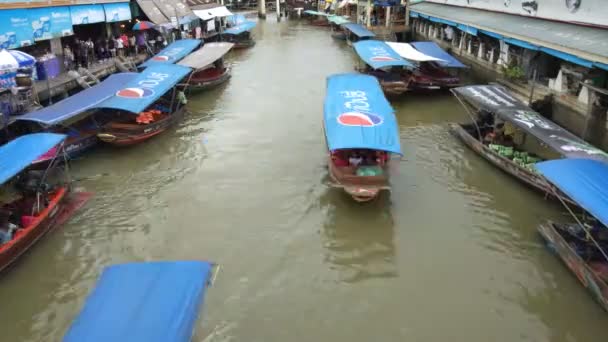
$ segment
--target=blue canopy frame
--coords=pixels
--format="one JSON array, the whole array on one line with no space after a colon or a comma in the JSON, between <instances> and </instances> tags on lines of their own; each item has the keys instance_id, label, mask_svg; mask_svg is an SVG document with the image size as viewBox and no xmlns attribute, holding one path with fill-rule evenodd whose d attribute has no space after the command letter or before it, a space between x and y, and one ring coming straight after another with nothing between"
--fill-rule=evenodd
<instances>
[{"instance_id":1,"label":"blue canopy frame","mask_svg":"<svg viewBox=\"0 0 608 342\"><path fill-rule=\"evenodd\" d=\"M603 225L608 227L608 163L590 159L570 159L566 158L537 163L536 167L543 176L584 209L600 221Z\"/></svg>"},{"instance_id":2,"label":"blue canopy frame","mask_svg":"<svg viewBox=\"0 0 608 342\"><path fill-rule=\"evenodd\" d=\"M200 261L163 261L120 264L107 267L103 272L95 288L87 299L82 310L74 321L64 337L63 342L98 342L119 341L142 342L190 342L192 335L212 272L212 263Z\"/></svg>"},{"instance_id":3,"label":"blue canopy frame","mask_svg":"<svg viewBox=\"0 0 608 342\"><path fill-rule=\"evenodd\" d=\"M327 78L327 90L324 107L324 130L329 151L344 149L363 148L401 154L399 131L393 109L385 97L379 83L375 77L361 74L337 74Z\"/></svg>"},{"instance_id":4,"label":"blue canopy frame","mask_svg":"<svg viewBox=\"0 0 608 342\"><path fill-rule=\"evenodd\" d=\"M363 25L354 23L347 23L343 25L343 26L358 37L361 38L375 37L376 35L372 32L365 28Z\"/></svg>"},{"instance_id":5,"label":"blue canopy frame","mask_svg":"<svg viewBox=\"0 0 608 342\"><path fill-rule=\"evenodd\" d=\"M140 113L169 91L193 70L184 66L172 64L160 63L154 63L145 69L132 80L126 84L112 96L104 101L93 107L99 109L106 108L122 110L136 114Z\"/></svg>"},{"instance_id":6,"label":"blue canopy frame","mask_svg":"<svg viewBox=\"0 0 608 342\"><path fill-rule=\"evenodd\" d=\"M73 95L63 100L45 108L17 117L16 121L33 121L48 126L59 124L91 109L105 100L113 96L119 90L123 88L126 83L130 82L137 77L138 73L120 73L111 75L101 83Z\"/></svg>"},{"instance_id":7,"label":"blue canopy frame","mask_svg":"<svg viewBox=\"0 0 608 342\"><path fill-rule=\"evenodd\" d=\"M428 42L412 42L411 44L414 48L423 53L432 57L438 58L442 60L435 62L442 66L452 68L467 68L467 66L441 48L441 47L434 42L426 41Z\"/></svg>"},{"instance_id":8,"label":"blue canopy frame","mask_svg":"<svg viewBox=\"0 0 608 342\"><path fill-rule=\"evenodd\" d=\"M387 44L383 41L371 40L364 40L354 43L353 45L360 58L373 68L377 69L390 66L394 66L413 67L413 64L405 60Z\"/></svg>"},{"instance_id":9,"label":"blue canopy frame","mask_svg":"<svg viewBox=\"0 0 608 342\"><path fill-rule=\"evenodd\" d=\"M252 21L245 21L245 22L238 25L230 28L226 30L222 33L232 35L237 35L247 31L249 31L256 26L256 22Z\"/></svg>"},{"instance_id":10,"label":"blue canopy frame","mask_svg":"<svg viewBox=\"0 0 608 342\"><path fill-rule=\"evenodd\" d=\"M196 39L180 39L182 40L177 40L170 44L162 50L157 54L139 66L143 68L158 63L168 63L172 64L177 62L189 54L194 50L201 44L202 40Z\"/></svg>"},{"instance_id":11,"label":"blue canopy frame","mask_svg":"<svg viewBox=\"0 0 608 342\"><path fill-rule=\"evenodd\" d=\"M0 147L0 184L3 184L28 167L37 159L51 149L65 140L66 135L49 133L37 133L22 136L15 139Z\"/></svg>"}]
</instances>

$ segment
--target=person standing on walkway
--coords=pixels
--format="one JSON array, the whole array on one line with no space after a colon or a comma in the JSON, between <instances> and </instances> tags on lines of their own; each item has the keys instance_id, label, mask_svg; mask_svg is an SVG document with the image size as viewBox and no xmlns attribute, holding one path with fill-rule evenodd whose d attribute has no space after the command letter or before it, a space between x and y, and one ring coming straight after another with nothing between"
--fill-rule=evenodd
<instances>
[{"instance_id":1,"label":"person standing on walkway","mask_svg":"<svg viewBox=\"0 0 608 342\"><path fill-rule=\"evenodd\" d=\"M137 55L137 50L136 39L134 34L131 34L128 38L131 55Z\"/></svg>"},{"instance_id":2,"label":"person standing on walkway","mask_svg":"<svg viewBox=\"0 0 608 342\"><path fill-rule=\"evenodd\" d=\"M122 40L124 50L123 55L123 56L127 56L130 54L129 51L129 41L127 36L124 32L120 37L121 42Z\"/></svg>"},{"instance_id":3,"label":"person standing on walkway","mask_svg":"<svg viewBox=\"0 0 608 342\"><path fill-rule=\"evenodd\" d=\"M116 43L114 38L112 37L111 36L108 40L108 47L112 58L115 58L116 56Z\"/></svg>"},{"instance_id":4,"label":"person standing on walkway","mask_svg":"<svg viewBox=\"0 0 608 342\"><path fill-rule=\"evenodd\" d=\"M138 32L137 34L136 41L137 51L136 49L136 54L140 53L144 51L145 51L146 40L145 35L143 32Z\"/></svg>"},{"instance_id":5,"label":"person standing on walkway","mask_svg":"<svg viewBox=\"0 0 608 342\"><path fill-rule=\"evenodd\" d=\"M124 57L124 47L122 39L119 38L121 37L116 37L115 40L116 47L118 54L119 57Z\"/></svg>"}]
</instances>

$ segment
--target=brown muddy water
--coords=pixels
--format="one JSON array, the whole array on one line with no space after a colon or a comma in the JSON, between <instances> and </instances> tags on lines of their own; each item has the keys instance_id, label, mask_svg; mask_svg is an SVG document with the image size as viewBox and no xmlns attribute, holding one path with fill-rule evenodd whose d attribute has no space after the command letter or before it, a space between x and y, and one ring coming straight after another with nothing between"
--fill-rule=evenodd
<instances>
[{"instance_id":1,"label":"brown muddy water","mask_svg":"<svg viewBox=\"0 0 608 342\"><path fill-rule=\"evenodd\" d=\"M203 317L199 320L194 341L334 341L457 341L470 342L503 341L606 342L607 316L559 261L546 250L535 228L545 218L567 218L559 207L500 172L468 150L448 132L446 123L466 120L466 115L449 95L409 95L393 103L399 124L404 154L392 174L393 192L368 205L357 204L341 193L328 187L321 123L326 75L353 70L357 55L342 42L332 40L328 31L294 20L277 23L272 16L254 30L258 44L252 49L230 53L234 77L221 88L190 98L190 115L176 128L143 145L121 150L101 147L72 164L79 186L96 193L91 202L66 225L49 234L0 279L0 341L59 341L77 313L104 266L129 261L172 259L207 259L222 265L216 283L207 293Z\"/></svg>"}]
</instances>

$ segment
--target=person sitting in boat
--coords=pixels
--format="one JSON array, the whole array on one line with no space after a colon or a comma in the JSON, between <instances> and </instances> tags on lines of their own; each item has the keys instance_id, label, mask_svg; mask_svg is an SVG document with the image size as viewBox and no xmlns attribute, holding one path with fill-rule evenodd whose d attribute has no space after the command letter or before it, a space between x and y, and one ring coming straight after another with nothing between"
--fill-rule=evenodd
<instances>
[{"instance_id":1,"label":"person sitting in boat","mask_svg":"<svg viewBox=\"0 0 608 342\"><path fill-rule=\"evenodd\" d=\"M340 167L348 167L349 165L349 161L344 158L343 153L340 152L342 151L335 151L331 152L331 158L335 166Z\"/></svg>"},{"instance_id":2,"label":"person sitting in boat","mask_svg":"<svg viewBox=\"0 0 608 342\"><path fill-rule=\"evenodd\" d=\"M349 159L349 165L356 167L360 166L362 164L363 160L363 159L359 153L355 151L356 152L353 152Z\"/></svg>"},{"instance_id":3,"label":"person sitting in boat","mask_svg":"<svg viewBox=\"0 0 608 342\"><path fill-rule=\"evenodd\" d=\"M8 242L12 240L14 233L18 228L18 226L10 222L9 217L10 219L10 213L4 212L0 212L0 245Z\"/></svg>"},{"instance_id":4,"label":"person sitting in boat","mask_svg":"<svg viewBox=\"0 0 608 342\"><path fill-rule=\"evenodd\" d=\"M381 166L383 166L387 163L388 159L388 155L386 152L382 151L376 151L376 163Z\"/></svg>"}]
</instances>

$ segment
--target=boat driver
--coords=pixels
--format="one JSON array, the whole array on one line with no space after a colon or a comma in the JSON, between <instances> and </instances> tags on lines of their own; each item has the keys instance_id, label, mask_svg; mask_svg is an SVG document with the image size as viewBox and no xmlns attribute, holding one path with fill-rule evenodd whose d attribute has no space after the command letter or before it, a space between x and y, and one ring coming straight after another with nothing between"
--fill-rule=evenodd
<instances>
[{"instance_id":1,"label":"boat driver","mask_svg":"<svg viewBox=\"0 0 608 342\"><path fill-rule=\"evenodd\" d=\"M0 245L8 242L12 240L14 233L18 228L17 226L9 221L10 213L4 211L0 211Z\"/></svg>"}]
</instances>

